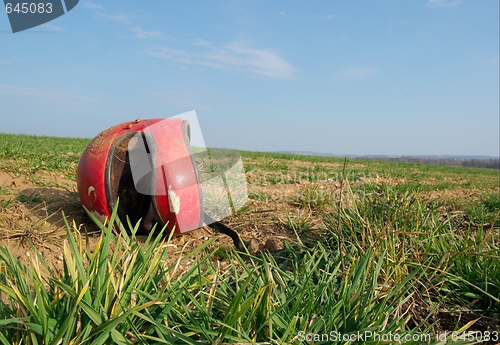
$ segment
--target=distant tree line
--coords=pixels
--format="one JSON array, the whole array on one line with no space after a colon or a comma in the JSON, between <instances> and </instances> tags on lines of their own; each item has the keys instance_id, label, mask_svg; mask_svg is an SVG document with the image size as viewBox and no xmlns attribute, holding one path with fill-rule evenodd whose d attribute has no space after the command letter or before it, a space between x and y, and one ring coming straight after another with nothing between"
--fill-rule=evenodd
<instances>
[{"instance_id":1,"label":"distant tree line","mask_svg":"<svg viewBox=\"0 0 500 345\"><path fill-rule=\"evenodd\" d=\"M500 159L467 159L445 158L418 157L404 156L394 157L388 156L380 156L376 157L355 157L361 159L395 162L415 163L424 164L442 165L457 166L468 167L481 168L496 169L500 169Z\"/></svg>"},{"instance_id":2,"label":"distant tree line","mask_svg":"<svg viewBox=\"0 0 500 345\"><path fill-rule=\"evenodd\" d=\"M472 167L485 168L496 169L500 169L500 160L496 159L489 159L485 160L475 159L471 159L467 160L462 160L462 161L461 165L465 167Z\"/></svg>"}]
</instances>

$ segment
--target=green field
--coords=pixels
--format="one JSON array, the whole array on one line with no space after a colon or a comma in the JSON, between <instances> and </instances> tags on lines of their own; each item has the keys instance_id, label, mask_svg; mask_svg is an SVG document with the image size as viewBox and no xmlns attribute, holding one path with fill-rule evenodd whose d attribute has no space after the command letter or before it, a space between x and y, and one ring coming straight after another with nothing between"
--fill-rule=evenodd
<instances>
[{"instance_id":1,"label":"green field","mask_svg":"<svg viewBox=\"0 0 500 345\"><path fill-rule=\"evenodd\" d=\"M187 247L182 238L168 238L158 229L147 238L135 236L132 223L117 237L108 226L86 217L76 194L75 174L79 159L89 140L0 134L0 295L0 344L234 344L239 343L290 344L447 344L478 343L480 339L500 343L500 176L498 170L354 160L241 151L249 186L249 200L243 208L225 221L239 231L244 239L255 236L263 242L268 237L279 238L285 246L276 251L262 250L254 254L237 252L225 241L201 232L195 245L180 254L171 248ZM99 229L99 235L90 235L83 229Z\"/></svg>"}]
</instances>

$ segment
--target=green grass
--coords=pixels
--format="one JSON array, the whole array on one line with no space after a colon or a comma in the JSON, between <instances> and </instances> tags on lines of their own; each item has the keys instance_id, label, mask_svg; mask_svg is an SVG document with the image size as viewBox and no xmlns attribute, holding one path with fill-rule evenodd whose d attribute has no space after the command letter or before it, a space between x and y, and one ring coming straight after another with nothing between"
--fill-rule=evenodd
<instances>
[{"instance_id":1,"label":"green grass","mask_svg":"<svg viewBox=\"0 0 500 345\"><path fill-rule=\"evenodd\" d=\"M193 260L193 264L185 271L179 271L177 264L167 265L168 251L161 233L151 234L143 244L136 240L133 227L130 237L122 226L121 236L114 235L111 225L116 213L116 207L109 225L105 225L94 219L103 232L94 251L89 253L83 249L84 238L66 223L67 237L63 252L63 271L56 271L47 265L36 249L30 265L25 266L5 248L0 248L0 296L4 302L0 309L0 340L3 344L20 343L47 344L55 343L124 344L137 343L144 344L229 343L240 342L303 343L306 337L329 335L320 344L345 343L330 341L330 332L346 335L373 333L411 338L417 334L430 334L433 324L426 321L433 308L423 308L425 303L437 302L453 306L457 304L472 307L477 311L498 310L498 260L493 260L499 238L486 238L484 233L469 239L463 248L459 245L447 219L439 219L436 214L418 219L426 221L416 228L397 213L389 215L384 203L404 203L414 214L425 212L425 207L414 203L410 192L398 201L389 189L382 195L370 197L360 203L359 208L349 211L343 210L338 224L334 215L327 217L331 234L312 247L290 246L275 256L266 253L256 256L229 251L225 253L223 261L215 260L217 252L204 250L213 240L207 242L180 260ZM421 307L422 318L416 318L407 310ZM363 222L368 228L363 236L356 222ZM375 207L377 212L361 207L365 203ZM343 241L339 244L336 228L341 230ZM481 252L485 256L470 256L471 252ZM406 233L407 228L416 234L412 237ZM417 344L422 342L410 341L406 344ZM455 332L461 327L457 321ZM485 271L493 273L486 278Z\"/></svg>"},{"instance_id":2,"label":"green grass","mask_svg":"<svg viewBox=\"0 0 500 345\"><path fill-rule=\"evenodd\" d=\"M0 195L8 195L9 193L9 188L5 187L5 185L0 185Z\"/></svg>"},{"instance_id":3,"label":"green grass","mask_svg":"<svg viewBox=\"0 0 500 345\"><path fill-rule=\"evenodd\" d=\"M437 203L425 203L419 200L417 193L413 190L400 191L386 186L375 192L367 192L350 208L337 209L327 216L327 238L332 238L331 246L345 251L344 247L351 245L361 252L374 247L386 252L388 266L383 270L387 272L396 271L397 275L404 275L415 267L427 266L427 274L421 280L421 284L427 289L419 292L428 295L429 306L435 301L452 306L465 306L479 313L494 316L500 314L500 240L499 223L488 228L478 227L473 220L457 222L454 214L440 214ZM500 214L498 209L494 209L489 214L494 222L498 220Z\"/></svg>"},{"instance_id":4,"label":"green grass","mask_svg":"<svg viewBox=\"0 0 500 345\"><path fill-rule=\"evenodd\" d=\"M344 176L352 182L362 177L372 178L376 177L387 178L398 178L406 180L405 184L429 184L426 188L431 191L437 188L447 189L459 186L468 189L483 189L499 187L500 175L499 170L423 164L390 162L383 162L356 159L348 161L348 165ZM297 180L324 180L329 177L338 182L342 175L343 158L329 157L307 156L287 154L241 151L241 156L250 160L244 168L248 171L256 171L263 169L269 179L274 177L275 183L279 182L280 173L289 173ZM290 168L290 162L303 162L303 167L299 168L294 173ZM321 163L336 164L336 167L321 164ZM279 169L286 164L287 169ZM453 180L463 179L465 181L459 182ZM265 169L271 165L272 169Z\"/></svg>"},{"instance_id":5,"label":"green grass","mask_svg":"<svg viewBox=\"0 0 500 345\"><path fill-rule=\"evenodd\" d=\"M90 141L89 139L60 138L43 136L35 136L4 134L0 132L0 169L11 172L17 175L21 174L32 175L40 171L57 171L61 172L67 176L73 178L81 153Z\"/></svg>"},{"instance_id":6,"label":"green grass","mask_svg":"<svg viewBox=\"0 0 500 345\"><path fill-rule=\"evenodd\" d=\"M23 203L38 203L43 201L44 200L40 198L39 194L38 194L33 191L30 195L20 194L18 198L19 201Z\"/></svg>"},{"instance_id":7,"label":"green grass","mask_svg":"<svg viewBox=\"0 0 500 345\"><path fill-rule=\"evenodd\" d=\"M262 201L266 202L275 201L277 200L270 195L264 192L259 192L257 193L250 193L249 195L249 199L254 200Z\"/></svg>"},{"instance_id":8,"label":"green grass","mask_svg":"<svg viewBox=\"0 0 500 345\"><path fill-rule=\"evenodd\" d=\"M73 179L79 159L81 153L91 139L60 138L52 137L4 134L0 133L0 169L14 173L18 175L23 174L34 177L37 171L57 171L62 173L68 178ZM498 187L500 176L497 170L405 163L397 163L357 160L349 160L345 177L353 182L361 177L405 178L408 184L434 180L444 188L448 188L460 185L468 189L484 189ZM306 180L316 182L330 178L336 181L340 180L342 173L343 158L295 155L289 154L239 151L244 160L246 171L266 171L266 181L273 183L291 183L298 180ZM452 181L443 181L446 179L465 179L465 186ZM291 168L294 162L302 163L303 167ZM322 164L337 164L337 168ZM427 186L430 191L435 186Z\"/></svg>"},{"instance_id":9,"label":"green grass","mask_svg":"<svg viewBox=\"0 0 500 345\"><path fill-rule=\"evenodd\" d=\"M22 264L6 245L0 248L0 344L212 344L235 343L306 344L352 344L341 339L332 339L332 335L352 336L371 332L383 336L397 335L406 344L446 344L435 337L441 331L454 331L460 334L473 330L500 332L500 197L498 193L498 172L494 170L366 161L349 161L343 174L343 159L242 152L246 171L265 177L255 182L291 185L303 180L295 198L283 201L266 191L248 193L253 202L285 202L288 215L284 223L299 236L286 243L284 250L273 254L264 252L254 255L213 247L213 238L172 264L167 239L158 228L144 241L137 241L133 224L120 225L120 236L112 231L113 218L107 225L93 219L101 231L95 250L86 250L86 237L79 232L76 224L64 224L67 236L62 249L62 270L51 267L33 245L30 263ZM0 170L31 176L35 182L39 172L57 171L73 179L78 159L89 140L5 135L0 134ZM424 194L439 189L453 193L464 190L476 193L472 200L427 199ZM323 176L338 182L345 177L341 200L334 183L325 183ZM291 213L302 208L312 211L308 215L292 218ZM37 203L37 195L32 194L17 202ZM5 197L0 205L0 212L11 204ZM450 333L447 344L472 343L452 340ZM1 194L11 196L8 188L2 185ZM371 340L358 343L382 344L387 342ZM244 207L238 215L248 216Z\"/></svg>"},{"instance_id":10,"label":"green grass","mask_svg":"<svg viewBox=\"0 0 500 345\"><path fill-rule=\"evenodd\" d=\"M500 222L498 218L500 214L500 195L495 193L490 194L486 194L480 199L474 202L469 204L464 207L465 212L465 216L469 219L471 223L476 225L476 227L483 226L487 226L491 223L498 223Z\"/></svg>"},{"instance_id":11,"label":"green grass","mask_svg":"<svg viewBox=\"0 0 500 345\"><path fill-rule=\"evenodd\" d=\"M500 194L490 194L486 196L482 202L483 205L488 212L500 212Z\"/></svg>"},{"instance_id":12,"label":"green grass","mask_svg":"<svg viewBox=\"0 0 500 345\"><path fill-rule=\"evenodd\" d=\"M14 204L14 200L12 198L10 199L0 200L0 210L4 210L8 208Z\"/></svg>"},{"instance_id":13,"label":"green grass","mask_svg":"<svg viewBox=\"0 0 500 345\"><path fill-rule=\"evenodd\" d=\"M300 190L296 197L292 198L291 202L296 204L302 207L308 207L311 209L322 210L325 206L330 205L335 202L335 198L331 189L327 189L320 185L314 184L310 184Z\"/></svg>"}]
</instances>

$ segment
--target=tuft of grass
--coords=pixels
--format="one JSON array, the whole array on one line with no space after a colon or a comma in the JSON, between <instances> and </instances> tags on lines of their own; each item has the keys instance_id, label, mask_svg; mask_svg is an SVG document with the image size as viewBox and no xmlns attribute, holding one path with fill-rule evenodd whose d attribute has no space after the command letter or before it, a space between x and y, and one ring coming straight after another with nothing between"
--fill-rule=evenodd
<instances>
[{"instance_id":1,"label":"tuft of grass","mask_svg":"<svg viewBox=\"0 0 500 345\"><path fill-rule=\"evenodd\" d=\"M484 227L492 227L490 226L498 227L500 222L500 195L495 193L486 194L479 199L478 201L465 205L464 209L465 215L463 216L470 225L477 228Z\"/></svg>"},{"instance_id":2,"label":"tuft of grass","mask_svg":"<svg viewBox=\"0 0 500 345\"><path fill-rule=\"evenodd\" d=\"M294 204L300 207L307 207L311 209L320 210L324 209L332 204L336 199L332 190L325 187L325 186L318 184L308 184L300 190L299 189L298 195L290 200Z\"/></svg>"},{"instance_id":3,"label":"tuft of grass","mask_svg":"<svg viewBox=\"0 0 500 345\"><path fill-rule=\"evenodd\" d=\"M288 213L287 215L287 227L292 230L297 234L305 234L310 233L311 229L312 231L312 226L309 217L296 217L296 219L292 219Z\"/></svg>"},{"instance_id":4,"label":"tuft of grass","mask_svg":"<svg viewBox=\"0 0 500 345\"><path fill-rule=\"evenodd\" d=\"M161 231L154 239L151 235L142 247L135 238L136 226L132 231L132 236L128 236L121 225L120 235L114 235L113 230L117 207L115 208L109 224L105 225L94 219L103 232L101 237L93 253L86 252L82 245L83 241L75 225L71 228L66 222L67 236L63 250L63 272L52 270L34 246L31 267L25 266L11 254L8 248L0 248L0 296L4 302L0 307L0 342L4 344L21 343L48 344L58 343L62 344L85 343L99 344L112 343L131 343L145 337L144 331L150 329L156 321L150 317L161 309L163 313L169 310L167 303L173 296L169 290L173 285L179 292L184 289L172 279L176 271L166 264L167 253ZM207 246L210 242L196 249L193 254ZM47 276L41 272L49 272Z\"/></svg>"},{"instance_id":5,"label":"tuft of grass","mask_svg":"<svg viewBox=\"0 0 500 345\"><path fill-rule=\"evenodd\" d=\"M8 199L6 199L0 200L0 210L5 210L12 206L14 203L14 199L12 198Z\"/></svg>"},{"instance_id":6,"label":"tuft of grass","mask_svg":"<svg viewBox=\"0 0 500 345\"><path fill-rule=\"evenodd\" d=\"M267 202L273 202L277 201L277 198L265 192L251 192L250 194L249 192L249 197L251 200L255 200Z\"/></svg>"},{"instance_id":7,"label":"tuft of grass","mask_svg":"<svg viewBox=\"0 0 500 345\"><path fill-rule=\"evenodd\" d=\"M10 197L12 198L4 199L0 199L0 210L5 210L12 206L15 202L14 198ZM5 185L0 185L0 195L4 195L6 196L11 194L11 192L9 188L5 187Z\"/></svg>"},{"instance_id":8,"label":"tuft of grass","mask_svg":"<svg viewBox=\"0 0 500 345\"><path fill-rule=\"evenodd\" d=\"M417 267L424 268L426 273L418 279L418 293L422 304L427 304L427 310L437 303L443 308L456 309L466 312L497 318L500 311L500 236L499 226L492 225L487 229L471 227L464 229L462 222L458 223L453 220L458 214L443 214L439 212L439 204L426 202L419 199L417 191L411 189L403 190L399 187L379 186L377 190L369 189L364 193L357 193L358 197L357 201L348 207L343 207L340 211L334 210L326 217L327 241L333 249L345 253L355 251L361 255L371 248L378 248L375 257L379 258L379 254L385 256L382 267L382 277L392 276L393 281L389 284L397 284L407 277L409 273Z\"/></svg>"},{"instance_id":9,"label":"tuft of grass","mask_svg":"<svg viewBox=\"0 0 500 345\"><path fill-rule=\"evenodd\" d=\"M5 187L5 184L1 185L0 186L0 193L1 195L5 195L9 194L9 188Z\"/></svg>"},{"instance_id":10,"label":"tuft of grass","mask_svg":"<svg viewBox=\"0 0 500 345\"><path fill-rule=\"evenodd\" d=\"M490 194L486 196L482 202L485 208L488 212L495 213L500 213L500 194Z\"/></svg>"},{"instance_id":11,"label":"tuft of grass","mask_svg":"<svg viewBox=\"0 0 500 345\"><path fill-rule=\"evenodd\" d=\"M135 238L136 226L128 225L132 232L129 236L121 224L116 225L116 206L109 222L105 225L92 218L103 232L93 252L86 252L84 240L74 225L66 223L67 239L62 249L63 270L53 270L34 247L30 265L25 266L5 248L0 248L0 337L0 343L63 344L126 344L267 343L271 344L304 343L313 338L317 344L345 343L342 339L334 340L332 333L352 337L369 332L387 336L396 333L410 340L419 332L429 332L431 328L420 323L415 327L409 327L410 310L419 290L418 282L426 276L432 257L417 265L406 265L399 259L390 270L391 248L360 251L351 243L343 254L320 243L311 248L289 246L276 257L266 252L258 256L227 250L223 256L205 250L214 240L207 242L173 264L168 264L167 238L153 231L143 244ZM194 261L183 269L181 263L188 258ZM117 236L113 231L114 225L122 229ZM405 276L399 275L401 265L405 266ZM439 343L429 338L428 343ZM420 343L412 340L406 344Z\"/></svg>"},{"instance_id":12,"label":"tuft of grass","mask_svg":"<svg viewBox=\"0 0 500 345\"><path fill-rule=\"evenodd\" d=\"M25 203L39 203L44 201L42 200L44 199L40 198L40 194L39 194L34 191L29 194L30 195L23 194L19 194L18 199L20 202Z\"/></svg>"}]
</instances>

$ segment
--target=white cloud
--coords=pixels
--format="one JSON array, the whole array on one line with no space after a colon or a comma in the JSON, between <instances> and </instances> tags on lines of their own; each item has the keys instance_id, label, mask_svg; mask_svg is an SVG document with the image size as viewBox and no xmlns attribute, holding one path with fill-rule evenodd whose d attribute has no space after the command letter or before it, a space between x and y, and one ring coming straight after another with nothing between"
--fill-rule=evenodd
<instances>
[{"instance_id":1,"label":"white cloud","mask_svg":"<svg viewBox=\"0 0 500 345\"><path fill-rule=\"evenodd\" d=\"M202 39L196 39L191 42L193 45L200 46L209 46L211 45L210 42Z\"/></svg>"},{"instance_id":2,"label":"white cloud","mask_svg":"<svg viewBox=\"0 0 500 345\"><path fill-rule=\"evenodd\" d=\"M281 16L285 15L285 12L282 11L277 14Z\"/></svg>"},{"instance_id":3,"label":"white cloud","mask_svg":"<svg viewBox=\"0 0 500 345\"><path fill-rule=\"evenodd\" d=\"M336 18L337 16L333 14L329 14L331 15L319 15L318 17L323 20L332 20Z\"/></svg>"},{"instance_id":4,"label":"white cloud","mask_svg":"<svg viewBox=\"0 0 500 345\"><path fill-rule=\"evenodd\" d=\"M95 14L96 18L101 19L113 21L120 22L128 24L130 23L130 20L133 16L121 13L115 14L107 14L100 12L96 12Z\"/></svg>"},{"instance_id":5,"label":"white cloud","mask_svg":"<svg viewBox=\"0 0 500 345\"><path fill-rule=\"evenodd\" d=\"M69 94L52 92L42 91L38 89L34 88L28 88L9 85L4 84L0 84L0 95L4 95L25 97L33 99L38 99L47 102L52 103L72 105L84 103L94 103L98 101L87 97L79 96Z\"/></svg>"},{"instance_id":6,"label":"white cloud","mask_svg":"<svg viewBox=\"0 0 500 345\"><path fill-rule=\"evenodd\" d=\"M63 31L63 28L60 27L49 23L45 23L45 24L39 26L39 29L43 29L48 31L57 32Z\"/></svg>"},{"instance_id":7,"label":"white cloud","mask_svg":"<svg viewBox=\"0 0 500 345\"><path fill-rule=\"evenodd\" d=\"M8 60L1 60L0 58L0 65L9 65L12 63Z\"/></svg>"},{"instance_id":8,"label":"white cloud","mask_svg":"<svg viewBox=\"0 0 500 345\"><path fill-rule=\"evenodd\" d=\"M245 44L238 42L233 42L221 48L210 48L200 53L192 53L181 50L172 49L167 47L160 47L150 50L146 50L145 53L151 56L183 63L201 65L218 69L231 69L245 72L251 75L270 78L285 79L293 79L296 72L296 68L273 51L268 49L252 48Z\"/></svg>"},{"instance_id":9,"label":"white cloud","mask_svg":"<svg viewBox=\"0 0 500 345\"><path fill-rule=\"evenodd\" d=\"M105 9L103 6L89 2L84 2L83 7L90 10L96 10L94 13L95 18L100 19L125 23L126 24L130 24L130 20L133 16L122 13L118 13L112 14L104 13Z\"/></svg>"},{"instance_id":10,"label":"white cloud","mask_svg":"<svg viewBox=\"0 0 500 345\"><path fill-rule=\"evenodd\" d=\"M351 68L343 70L342 73L345 76L351 78L361 78L370 76L378 72L377 68L371 67L354 67L356 68Z\"/></svg>"},{"instance_id":11,"label":"white cloud","mask_svg":"<svg viewBox=\"0 0 500 345\"><path fill-rule=\"evenodd\" d=\"M103 10L104 8L105 7L89 2L84 2L83 4L83 8L84 7L88 9L98 9Z\"/></svg>"},{"instance_id":12,"label":"white cloud","mask_svg":"<svg viewBox=\"0 0 500 345\"><path fill-rule=\"evenodd\" d=\"M428 0L428 3L425 5L428 7L435 8L444 7L448 7L458 5L462 3L462 0Z\"/></svg>"},{"instance_id":13,"label":"white cloud","mask_svg":"<svg viewBox=\"0 0 500 345\"><path fill-rule=\"evenodd\" d=\"M189 55L186 51L180 50L171 49L166 47L161 47L163 48L156 48L152 50L145 50L144 52L149 55L155 57L164 59L173 60L178 62L191 63L195 63L189 56Z\"/></svg>"},{"instance_id":14,"label":"white cloud","mask_svg":"<svg viewBox=\"0 0 500 345\"><path fill-rule=\"evenodd\" d=\"M141 39L158 39L162 38L162 33L159 31L154 30L150 31L143 30L143 29L139 27L135 27L130 30L134 32L135 32L134 37Z\"/></svg>"}]
</instances>

